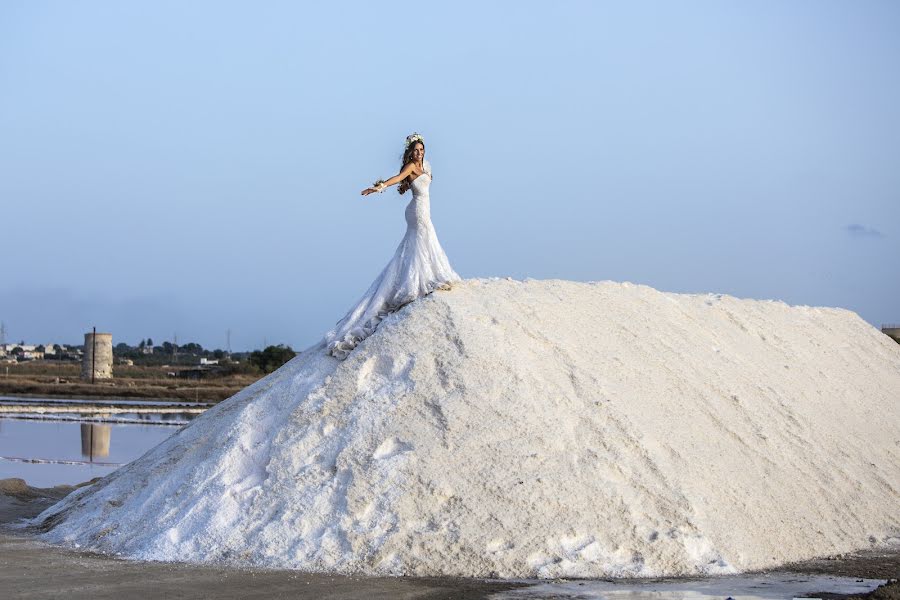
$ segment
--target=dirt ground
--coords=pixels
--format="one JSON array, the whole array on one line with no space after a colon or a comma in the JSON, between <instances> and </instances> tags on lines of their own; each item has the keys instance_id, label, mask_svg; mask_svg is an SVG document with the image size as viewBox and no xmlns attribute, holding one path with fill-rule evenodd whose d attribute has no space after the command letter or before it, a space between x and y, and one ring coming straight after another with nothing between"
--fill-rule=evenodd
<instances>
[{"instance_id":1,"label":"dirt ground","mask_svg":"<svg viewBox=\"0 0 900 600\"><path fill-rule=\"evenodd\" d=\"M285 570L241 569L166 563L155 563L121 560L102 555L66 550L41 543L8 525L21 519L35 516L77 487L33 488L20 479L0 479L0 588L4 599L57 598L96 600L111 598L267 598L375 600L438 599L472 600L485 598L494 593L528 585L518 582L454 578L360 577L305 573ZM900 552L870 552L814 560L785 566L782 570L810 574L821 574L874 579L892 579L900 576ZM900 583L894 581L863 597L869 600L900 600ZM841 599L850 597L825 594L822 598Z\"/></svg>"},{"instance_id":2,"label":"dirt ground","mask_svg":"<svg viewBox=\"0 0 900 600\"><path fill-rule=\"evenodd\" d=\"M51 488L32 488L20 479L0 479L0 594L4 600L50 598L97 600L108 598L289 598L303 600L333 599L362 600L450 599L471 600L486 598L493 593L523 586L513 582L496 582L459 578L415 578L357 577L306 573L284 570L240 569L166 563L155 563L121 560L102 555L71 551L43 544L8 527L11 522L35 516L76 488L70 485Z\"/></svg>"},{"instance_id":3,"label":"dirt ground","mask_svg":"<svg viewBox=\"0 0 900 600\"><path fill-rule=\"evenodd\" d=\"M181 377L177 378L167 377L170 372L182 372L185 367L114 366L114 378L105 380L98 380L94 384L80 379L80 364L60 361L33 361L0 367L0 395L10 395L46 398L109 398L156 399L195 402L217 402L227 398L259 379L261 375L238 374L194 380Z\"/></svg>"}]
</instances>

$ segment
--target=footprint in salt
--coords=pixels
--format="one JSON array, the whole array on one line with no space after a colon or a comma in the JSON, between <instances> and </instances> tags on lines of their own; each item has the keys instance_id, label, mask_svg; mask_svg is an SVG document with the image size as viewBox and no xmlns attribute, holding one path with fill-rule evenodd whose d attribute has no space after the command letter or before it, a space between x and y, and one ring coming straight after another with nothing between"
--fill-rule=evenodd
<instances>
[{"instance_id":1,"label":"footprint in salt","mask_svg":"<svg viewBox=\"0 0 900 600\"><path fill-rule=\"evenodd\" d=\"M404 452L412 450L412 446L410 444L403 442L398 437L391 437L384 441L375 451L372 457L377 460L385 460Z\"/></svg>"}]
</instances>

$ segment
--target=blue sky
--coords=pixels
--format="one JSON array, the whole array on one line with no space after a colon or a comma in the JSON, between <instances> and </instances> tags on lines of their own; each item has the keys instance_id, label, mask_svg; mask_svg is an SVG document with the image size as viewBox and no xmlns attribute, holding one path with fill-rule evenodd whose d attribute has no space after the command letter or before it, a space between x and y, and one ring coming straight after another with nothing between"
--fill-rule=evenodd
<instances>
[{"instance_id":1,"label":"blue sky","mask_svg":"<svg viewBox=\"0 0 900 600\"><path fill-rule=\"evenodd\" d=\"M0 310L10 340L76 342L94 325L122 341L179 339L222 348L229 328L234 351L283 342L299 349L315 342L366 289L403 237L405 197L392 192L362 199L359 189L396 171L405 135L422 132L433 168L432 215L442 244L462 277L499 276L629 281L676 292L715 293L852 309L873 324L900 320L900 4L890 1L369 3L233 2L55 2L7 0L0 4L0 230L4 242Z\"/></svg>"}]
</instances>

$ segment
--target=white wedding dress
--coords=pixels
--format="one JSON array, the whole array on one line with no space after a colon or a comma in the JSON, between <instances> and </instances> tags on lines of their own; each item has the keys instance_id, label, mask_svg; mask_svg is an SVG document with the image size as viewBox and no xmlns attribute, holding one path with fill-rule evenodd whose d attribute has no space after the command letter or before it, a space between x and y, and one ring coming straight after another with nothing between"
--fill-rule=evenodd
<instances>
[{"instance_id":1,"label":"white wedding dress","mask_svg":"<svg viewBox=\"0 0 900 600\"><path fill-rule=\"evenodd\" d=\"M452 268L439 242L430 218L429 188L431 181L431 167L428 161L423 161L424 173L411 183L412 198L405 210L407 230L393 257L357 304L326 335L324 340L329 354L343 360L355 346L374 332L379 322L390 313L436 289L460 280L459 276Z\"/></svg>"}]
</instances>

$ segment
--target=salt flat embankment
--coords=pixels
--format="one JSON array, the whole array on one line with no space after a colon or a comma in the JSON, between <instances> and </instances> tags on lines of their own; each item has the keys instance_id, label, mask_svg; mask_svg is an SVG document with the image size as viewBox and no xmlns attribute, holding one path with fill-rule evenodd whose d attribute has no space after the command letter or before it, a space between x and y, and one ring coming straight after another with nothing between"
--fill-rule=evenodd
<instances>
[{"instance_id":1,"label":"salt flat embankment","mask_svg":"<svg viewBox=\"0 0 900 600\"><path fill-rule=\"evenodd\" d=\"M341 364L315 347L201 416L160 446L94 485L74 493L42 516L47 540L144 559L225 562L347 572L518 577L676 575L747 570L890 542L900 534L900 347L850 311L708 295L678 295L630 284L545 281L470 280L411 304L388 319Z\"/></svg>"}]
</instances>

